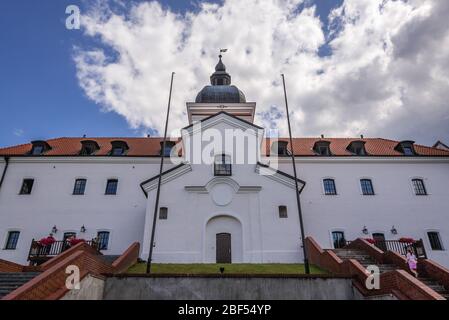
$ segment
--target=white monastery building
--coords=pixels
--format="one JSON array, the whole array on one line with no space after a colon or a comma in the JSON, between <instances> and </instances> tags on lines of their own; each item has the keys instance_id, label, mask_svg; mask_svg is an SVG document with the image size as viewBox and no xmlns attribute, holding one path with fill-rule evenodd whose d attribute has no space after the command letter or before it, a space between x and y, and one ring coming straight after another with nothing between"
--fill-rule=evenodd
<instances>
[{"instance_id":1,"label":"white monastery building","mask_svg":"<svg viewBox=\"0 0 449 320\"><path fill-rule=\"evenodd\" d=\"M449 149L440 146L428 147L416 144L412 141L395 141L378 138L293 138L293 147L286 138L267 139L263 128L254 123L256 103L246 101L244 94L234 86L221 58L211 77L211 84L200 91L195 102L187 102L188 124L162 151L162 138L59 138L0 149L0 259L23 263L27 262L32 240L38 240L52 233L57 240L63 240L74 234L85 240L97 239L104 254L119 255L133 242L141 242L141 259L148 259L161 156L166 157L157 214L153 261L168 263L302 263L303 255L291 151L295 154L301 205L306 236L311 236L324 248L333 248L360 237L384 240L397 240L403 238L422 239L429 258L449 268Z\"/></svg>"}]
</instances>

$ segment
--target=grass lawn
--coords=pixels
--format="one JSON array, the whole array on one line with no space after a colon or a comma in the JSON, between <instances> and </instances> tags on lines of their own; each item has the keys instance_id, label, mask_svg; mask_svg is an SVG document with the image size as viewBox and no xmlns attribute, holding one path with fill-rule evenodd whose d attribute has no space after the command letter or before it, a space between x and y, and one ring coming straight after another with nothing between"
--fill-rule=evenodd
<instances>
[{"instance_id":1,"label":"grass lawn","mask_svg":"<svg viewBox=\"0 0 449 320\"><path fill-rule=\"evenodd\" d=\"M225 267L225 273L236 274L304 274L304 264L152 264L152 274L220 274L220 267ZM146 273L146 263L138 263L129 269L127 273ZM325 274L326 272L311 264L311 274Z\"/></svg>"}]
</instances>

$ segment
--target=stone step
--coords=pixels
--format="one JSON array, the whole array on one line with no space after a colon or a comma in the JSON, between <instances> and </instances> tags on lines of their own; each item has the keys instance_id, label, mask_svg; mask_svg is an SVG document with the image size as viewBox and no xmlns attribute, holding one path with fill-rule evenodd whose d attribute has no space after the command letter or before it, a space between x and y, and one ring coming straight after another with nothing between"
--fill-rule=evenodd
<instances>
[{"instance_id":1,"label":"stone step","mask_svg":"<svg viewBox=\"0 0 449 320\"><path fill-rule=\"evenodd\" d=\"M99 257L105 262L108 264L112 264L114 261L120 257L120 255L100 255Z\"/></svg>"}]
</instances>

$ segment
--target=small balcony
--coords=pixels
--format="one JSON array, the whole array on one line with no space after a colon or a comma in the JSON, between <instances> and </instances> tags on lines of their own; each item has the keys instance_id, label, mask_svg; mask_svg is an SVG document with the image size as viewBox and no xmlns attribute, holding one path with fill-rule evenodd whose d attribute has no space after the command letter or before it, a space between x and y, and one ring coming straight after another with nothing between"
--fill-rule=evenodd
<instances>
[{"instance_id":1,"label":"small balcony","mask_svg":"<svg viewBox=\"0 0 449 320\"><path fill-rule=\"evenodd\" d=\"M392 251L404 256L406 256L409 250L413 252L417 258L427 259L427 256L423 241L422 239L416 240L404 238L404 240L387 240L369 239L365 239L369 242L384 252L388 251ZM340 241L336 247L336 249L340 248L344 248L349 245L353 241L348 241L344 240Z\"/></svg>"},{"instance_id":2,"label":"small balcony","mask_svg":"<svg viewBox=\"0 0 449 320\"><path fill-rule=\"evenodd\" d=\"M51 244L46 244L48 245L43 244L39 241L33 239L30 248L28 257L28 261L30 261L30 265L39 265L58 255L75 245L66 240L62 241L56 241ZM99 252L99 244L94 240L87 241L81 240L78 242L83 242L91 246Z\"/></svg>"}]
</instances>

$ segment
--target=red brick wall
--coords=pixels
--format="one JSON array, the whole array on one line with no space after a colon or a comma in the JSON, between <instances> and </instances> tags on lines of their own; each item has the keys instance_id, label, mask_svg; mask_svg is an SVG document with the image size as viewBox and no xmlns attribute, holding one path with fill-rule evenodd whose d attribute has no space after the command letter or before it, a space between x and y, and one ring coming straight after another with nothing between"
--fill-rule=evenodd
<instances>
[{"instance_id":1,"label":"red brick wall","mask_svg":"<svg viewBox=\"0 0 449 320\"><path fill-rule=\"evenodd\" d=\"M0 259L0 272L22 272L24 267L24 266L8 261Z\"/></svg>"},{"instance_id":2,"label":"red brick wall","mask_svg":"<svg viewBox=\"0 0 449 320\"><path fill-rule=\"evenodd\" d=\"M139 254L140 247L139 243L134 243L111 265L107 264L100 258L100 254L87 244L80 243L62 254L52 259L41 266L43 273L3 298L6 300L55 300L61 298L68 290L65 285L68 274L66 274L66 268L70 265L77 265L80 271L80 281L88 274L92 274L96 275L103 274L120 273L126 270L136 262Z\"/></svg>"},{"instance_id":3,"label":"red brick wall","mask_svg":"<svg viewBox=\"0 0 449 320\"><path fill-rule=\"evenodd\" d=\"M418 267L421 274L422 273L426 276L432 279L437 281L441 284L448 290L449 290L449 269L446 268L431 260L428 260L420 259L418 263Z\"/></svg>"},{"instance_id":4,"label":"red brick wall","mask_svg":"<svg viewBox=\"0 0 449 320\"><path fill-rule=\"evenodd\" d=\"M307 237L305 242L308 248L309 258L310 262L332 273L354 277L355 285L364 295L394 294L399 298L403 299L426 300L445 300L442 296L432 290L416 279L404 270L397 270L381 274L380 279L380 290L369 290L365 288L365 282L368 276L364 267L357 261L352 259L343 261L328 251L323 250L311 237ZM369 254L380 263L389 261L398 263L398 267L404 267L405 259L394 253L390 254L384 253L380 250L362 239L358 239L351 243L350 247L363 250ZM434 269L428 264L429 271ZM449 272L447 278L449 281Z\"/></svg>"},{"instance_id":5,"label":"red brick wall","mask_svg":"<svg viewBox=\"0 0 449 320\"><path fill-rule=\"evenodd\" d=\"M114 273L121 273L127 271L130 267L136 263L139 257L140 249L140 244L137 242L131 245L118 259L114 261L112 265L114 269Z\"/></svg>"},{"instance_id":6,"label":"red brick wall","mask_svg":"<svg viewBox=\"0 0 449 320\"><path fill-rule=\"evenodd\" d=\"M54 295L57 293L61 295L68 291L65 287L65 282L67 278L66 269L68 265L76 265L80 270L80 280L90 272L98 274L105 273L111 273L114 269L105 263L96 255L92 255L91 253L82 251L77 251L70 256L54 265L49 268L41 274L24 285L3 298L6 300L39 300L59 298Z\"/></svg>"}]
</instances>

